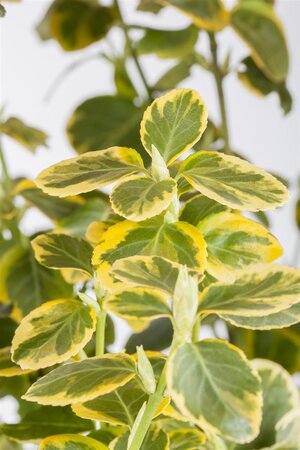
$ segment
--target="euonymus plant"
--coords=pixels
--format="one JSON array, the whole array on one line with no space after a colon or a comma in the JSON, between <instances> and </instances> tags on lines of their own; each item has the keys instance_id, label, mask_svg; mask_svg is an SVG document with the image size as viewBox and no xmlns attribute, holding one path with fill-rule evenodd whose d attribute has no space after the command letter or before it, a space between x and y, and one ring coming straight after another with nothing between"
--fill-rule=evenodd
<instances>
[{"instance_id":1,"label":"euonymus plant","mask_svg":"<svg viewBox=\"0 0 300 450\"><path fill-rule=\"evenodd\" d=\"M19 441L41 441L40 449L109 449L113 450L164 449L299 449L300 402L298 390L289 374L279 364L263 359L248 359L238 347L222 339L199 339L200 324L218 317L234 328L266 330L287 327L300 321L300 270L272 263L283 253L279 242L264 226L243 216L244 211L264 211L283 205L289 198L287 189L278 179L240 158L220 152L201 150L193 153L189 151L201 137L207 125L207 109L198 92L188 89L175 89L155 100L144 113L140 129L141 141L151 160L147 168L136 149L118 146L87 153L51 166L39 174L35 184L22 181L16 188L37 203L41 198L53 212L93 199L100 200L96 190L115 183L109 197L112 213L89 225L84 238L68 233L66 225L60 221L53 231L39 235L31 240L34 257L28 247L22 258L35 258L42 277L62 273L65 279L75 282L73 292L63 292L26 314L15 331L11 346L1 350L1 376L26 375L26 391L22 396L26 412L20 425L2 425L3 434ZM171 325L169 349L163 353L138 346L131 351L108 352L105 334L107 314L120 317L139 330L149 327L149 323L159 318ZM181 199L188 191L191 198L182 204Z\"/></svg>"}]
</instances>

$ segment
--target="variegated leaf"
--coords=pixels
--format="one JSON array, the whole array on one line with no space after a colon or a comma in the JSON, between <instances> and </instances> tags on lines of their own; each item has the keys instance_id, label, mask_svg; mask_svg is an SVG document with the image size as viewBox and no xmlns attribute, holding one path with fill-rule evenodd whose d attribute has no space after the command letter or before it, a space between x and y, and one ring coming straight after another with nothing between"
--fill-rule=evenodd
<instances>
[{"instance_id":1,"label":"variegated leaf","mask_svg":"<svg viewBox=\"0 0 300 450\"><path fill-rule=\"evenodd\" d=\"M132 426L138 413L144 402L148 400L148 396L137 381L134 379L124 386L118 388L111 392L84 403L75 403L72 408L76 415L80 417L118 425Z\"/></svg>"},{"instance_id":2,"label":"variegated leaf","mask_svg":"<svg viewBox=\"0 0 300 450\"><path fill-rule=\"evenodd\" d=\"M141 157L135 150L124 147L112 147L104 150L89 152L77 157L66 160L49 167L40 173L36 180L37 186L50 195L61 197L87 192L110 184L124 177L139 171L143 171L143 163Z\"/></svg>"},{"instance_id":3,"label":"variegated leaf","mask_svg":"<svg viewBox=\"0 0 300 450\"><path fill-rule=\"evenodd\" d=\"M300 322L300 300L299 302L291 306L286 309L270 314L266 316L251 316L251 317L235 315L225 314L221 314L221 317L225 320L238 327L247 328L247 329L268 330L289 327Z\"/></svg>"},{"instance_id":4,"label":"variegated leaf","mask_svg":"<svg viewBox=\"0 0 300 450\"><path fill-rule=\"evenodd\" d=\"M137 320L151 320L157 318L171 315L171 312L164 297L156 292L142 288L134 288L128 289L128 288L116 293L106 299L104 304L105 309L124 319Z\"/></svg>"},{"instance_id":5,"label":"variegated leaf","mask_svg":"<svg viewBox=\"0 0 300 450\"><path fill-rule=\"evenodd\" d=\"M234 280L235 276L234 270L241 269L260 263L272 262L281 256L283 252L282 248L276 238L272 235L261 225L238 214L228 212L224 212L209 217L201 222L198 226L198 228L204 237L207 245L208 257L206 269L208 273L217 279L223 281L230 281Z\"/></svg>"},{"instance_id":6,"label":"variegated leaf","mask_svg":"<svg viewBox=\"0 0 300 450\"><path fill-rule=\"evenodd\" d=\"M184 204L180 212L180 220L190 223L197 227L198 223L211 215L230 210L227 207L221 204L216 201L201 194L197 194L190 199L186 202Z\"/></svg>"},{"instance_id":7,"label":"variegated leaf","mask_svg":"<svg viewBox=\"0 0 300 450\"><path fill-rule=\"evenodd\" d=\"M264 448L272 450L275 442L274 448L284 450L292 450L293 447L283 445L289 443L284 440L280 442L277 435L278 426L286 414L299 408L299 395L297 387L289 373L279 365L271 361L262 359L256 359L251 362L252 367L257 371L261 379L263 396L263 416L259 434L257 438L249 444L237 446L237 450L248 450Z\"/></svg>"},{"instance_id":8,"label":"variegated leaf","mask_svg":"<svg viewBox=\"0 0 300 450\"><path fill-rule=\"evenodd\" d=\"M11 117L4 122L5 123L0 123L0 133L4 134L10 137L24 147L30 151L34 153L39 146L47 146L47 141L48 137L46 133L37 129L27 125L21 120L15 117Z\"/></svg>"},{"instance_id":9,"label":"variegated leaf","mask_svg":"<svg viewBox=\"0 0 300 450\"><path fill-rule=\"evenodd\" d=\"M45 303L34 310L22 320L16 331L12 344L12 348L13 360L17 363L24 369L38 369L47 367L67 360L74 355L88 343L92 336L96 325L96 319L94 310L90 307L77 300L71 299L61 299Z\"/></svg>"},{"instance_id":10,"label":"variegated leaf","mask_svg":"<svg viewBox=\"0 0 300 450\"><path fill-rule=\"evenodd\" d=\"M132 286L139 286L151 289L162 291L168 294L173 294L179 273L179 264L159 256L131 256L133 257L124 258L115 262L112 267L111 274L121 281ZM197 271L189 270L190 275L198 275L200 282L201 276Z\"/></svg>"},{"instance_id":11,"label":"variegated leaf","mask_svg":"<svg viewBox=\"0 0 300 450\"><path fill-rule=\"evenodd\" d=\"M30 372L30 370L23 370L17 365L12 361L11 354L11 348L9 347L5 347L0 349L0 377L11 377L23 375Z\"/></svg>"},{"instance_id":12,"label":"variegated leaf","mask_svg":"<svg viewBox=\"0 0 300 450\"><path fill-rule=\"evenodd\" d=\"M197 92L189 89L174 89L165 95L156 99L145 111L141 125L141 140L147 152L152 155L152 145L159 151L166 163L170 163L179 157L179 155L190 148L199 140L207 125L207 110L202 99Z\"/></svg>"},{"instance_id":13,"label":"variegated leaf","mask_svg":"<svg viewBox=\"0 0 300 450\"><path fill-rule=\"evenodd\" d=\"M72 269L79 270L91 277L93 274L93 270L91 265L92 249L91 245L83 239L63 234L42 234L38 236L31 242L35 257L39 263L49 268L58 269Z\"/></svg>"},{"instance_id":14,"label":"variegated leaf","mask_svg":"<svg viewBox=\"0 0 300 450\"><path fill-rule=\"evenodd\" d=\"M248 268L242 271L237 271L234 283L224 283L220 282L209 285L200 295L199 302L199 310L204 312L220 314L225 314L250 317L257 317L269 315L286 309L300 302L300 270L288 267L277 265L267 265L260 264L252 268Z\"/></svg>"},{"instance_id":15,"label":"variegated leaf","mask_svg":"<svg viewBox=\"0 0 300 450\"><path fill-rule=\"evenodd\" d=\"M200 232L193 226L184 222L179 222L168 224L162 224L157 220L151 220L141 223L126 221L117 224L109 228L102 236L102 241L95 248L92 262L97 268L97 275L101 283L109 289L114 289L118 287L120 283L116 282L110 272L113 263L120 259L138 254L163 256L174 261L188 266L201 273L203 272L206 259L206 244Z\"/></svg>"},{"instance_id":16,"label":"variegated leaf","mask_svg":"<svg viewBox=\"0 0 300 450\"><path fill-rule=\"evenodd\" d=\"M108 447L97 440L86 436L82 436L77 434L63 434L61 435L56 435L48 437L42 441L39 447L39 450L69 450L73 449L80 450L108 450Z\"/></svg>"},{"instance_id":17,"label":"variegated leaf","mask_svg":"<svg viewBox=\"0 0 300 450\"><path fill-rule=\"evenodd\" d=\"M204 29L208 31L219 31L227 25L229 21L229 15L225 9L222 0L188 0L190 1L182 0L159 0L159 4L160 3L174 7L187 16L197 26L201 29Z\"/></svg>"},{"instance_id":18,"label":"variegated leaf","mask_svg":"<svg viewBox=\"0 0 300 450\"><path fill-rule=\"evenodd\" d=\"M210 151L199 151L185 160L182 164L180 170L181 175L197 190L206 196L222 204L234 209L252 211L265 210L272 209L281 205L288 200L289 196L288 190L281 182L271 175L244 160L237 157L216 152Z\"/></svg>"},{"instance_id":19,"label":"variegated leaf","mask_svg":"<svg viewBox=\"0 0 300 450\"><path fill-rule=\"evenodd\" d=\"M231 13L231 24L236 31L250 48L252 56L258 67L260 67L267 77L276 82L284 81L287 76L289 61L288 50L282 25L271 7L263 2L255 0L244 2L239 2Z\"/></svg>"},{"instance_id":20,"label":"variegated leaf","mask_svg":"<svg viewBox=\"0 0 300 450\"><path fill-rule=\"evenodd\" d=\"M169 437L170 441L170 450L199 450L205 442L206 440L205 434L200 431L199 429L195 428L178 428L180 429L175 429L167 433Z\"/></svg>"},{"instance_id":21,"label":"variegated leaf","mask_svg":"<svg viewBox=\"0 0 300 450\"><path fill-rule=\"evenodd\" d=\"M33 384L22 398L28 401L33 401L43 405L63 406L69 404L88 401L93 399L100 395L106 394L123 385L130 381L136 375L136 367L134 359L130 356L125 354L107 354L68 364L53 370ZM88 378L89 382L85 382Z\"/></svg>"},{"instance_id":22,"label":"variegated leaf","mask_svg":"<svg viewBox=\"0 0 300 450\"><path fill-rule=\"evenodd\" d=\"M262 398L259 378L242 352L237 348L223 341L213 340L205 340L195 344L186 344L178 348L169 361L167 372L167 383L172 398L182 414L188 419L207 431L224 437L235 442L244 443L252 440L258 435L261 418Z\"/></svg>"},{"instance_id":23,"label":"variegated leaf","mask_svg":"<svg viewBox=\"0 0 300 450\"><path fill-rule=\"evenodd\" d=\"M76 416L71 410L70 407L60 407L60 408L49 406L37 406L32 410L30 409L21 420L19 423L0 425L0 431L12 440L20 442L37 442L49 436L53 435L69 433L77 433L86 432L94 429L93 423L89 420L85 420Z\"/></svg>"},{"instance_id":24,"label":"variegated leaf","mask_svg":"<svg viewBox=\"0 0 300 450\"><path fill-rule=\"evenodd\" d=\"M171 177L160 181L156 181L149 177L135 175L118 183L112 191L110 198L112 207L115 213L129 220L136 221L141 221L158 215L168 208L172 200L177 195L177 187L176 183Z\"/></svg>"}]
</instances>

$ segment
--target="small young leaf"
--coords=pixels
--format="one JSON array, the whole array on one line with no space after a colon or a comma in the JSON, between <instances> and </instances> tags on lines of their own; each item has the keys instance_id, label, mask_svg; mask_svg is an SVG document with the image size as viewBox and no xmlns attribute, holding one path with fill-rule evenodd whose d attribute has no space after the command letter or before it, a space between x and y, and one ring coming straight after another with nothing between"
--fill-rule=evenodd
<instances>
[{"instance_id":1,"label":"small young leaf","mask_svg":"<svg viewBox=\"0 0 300 450\"><path fill-rule=\"evenodd\" d=\"M151 393L152 394L155 392L157 383L156 382L154 373L153 368L150 361L143 348L143 346L138 346L137 349L137 363L138 373L142 381L143 385L147 392Z\"/></svg>"},{"instance_id":2,"label":"small young leaf","mask_svg":"<svg viewBox=\"0 0 300 450\"><path fill-rule=\"evenodd\" d=\"M107 446L96 440L92 438L75 434L64 434L60 435L56 435L48 437L42 441L40 445L39 450L69 450L73 449L80 450L109 450Z\"/></svg>"},{"instance_id":3,"label":"small young leaf","mask_svg":"<svg viewBox=\"0 0 300 450\"><path fill-rule=\"evenodd\" d=\"M165 293L173 295L179 272L179 264L178 264L159 256L131 256L133 257L124 258L115 262L112 268L111 273L118 279L133 287L138 286L151 289L163 291ZM189 270L190 275L196 275L200 278L199 274L195 271Z\"/></svg>"},{"instance_id":4,"label":"small young leaf","mask_svg":"<svg viewBox=\"0 0 300 450\"><path fill-rule=\"evenodd\" d=\"M106 299L104 304L106 309L120 317L125 319L148 320L171 315L171 312L166 302L164 297L159 294L144 288L132 288L130 289L126 289L116 293Z\"/></svg>"},{"instance_id":5,"label":"small young leaf","mask_svg":"<svg viewBox=\"0 0 300 450\"><path fill-rule=\"evenodd\" d=\"M36 184L45 192L53 196L63 197L91 191L98 188L108 185L124 177L139 171L143 168L143 163L141 158L135 150L124 147L112 147L105 150L101 150L87 153L78 157L69 159L49 167L40 173L36 180Z\"/></svg>"},{"instance_id":6,"label":"small young leaf","mask_svg":"<svg viewBox=\"0 0 300 450\"><path fill-rule=\"evenodd\" d=\"M70 433L79 433L92 430L94 427L92 421L80 419L73 414L69 407L57 408L49 406L40 406L31 411L30 411L21 419L20 423L14 424L6 424L0 425L0 430L8 437L19 442L35 442L51 435Z\"/></svg>"},{"instance_id":7,"label":"small young leaf","mask_svg":"<svg viewBox=\"0 0 300 450\"><path fill-rule=\"evenodd\" d=\"M218 282L210 285L201 293L199 300L199 307L200 311L213 312L219 314L225 314L250 317L257 317L275 313L286 309L300 302L300 270L288 267L277 265L262 264L236 272L235 280L232 284Z\"/></svg>"},{"instance_id":8,"label":"small young leaf","mask_svg":"<svg viewBox=\"0 0 300 450\"><path fill-rule=\"evenodd\" d=\"M171 177L157 182L149 177L134 175L117 184L113 190L110 197L113 210L121 216L133 221L141 221L158 215L168 208L172 200L176 195L177 191L177 187L176 183Z\"/></svg>"},{"instance_id":9,"label":"small young leaf","mask_svg":"<svg viewBox=\"0 0 300 450\"><path fill-rule=\"evenodd\" d=\"M258 263L264 263L271 262L278 258L282 255L282 248L276 239L263 226L236 213L224 212L209 217L201 222L197 227L203 235L207 245L208 259L206 268L207 272L218 280L231 282L235 277L234 270L239 269L243 269Z\"/></svg>"},{"instance_id":10,"label":"small young leaf","mask_svg":"<svg viewBox=\"0 0 300 450\"><path fill-rule=\"evenodd\" d=\"M168 387L172 398L182 414L189 420L206 430L234 441L242 443L250 441L258 435L261 418L262 399L259 379L242 352L237 348L223 341L213 340L205 340L195 344L186 344L180 347L173 355L168 365L167 376Z\"/></svg>"},{"instance_id":11,"label":"small young leaf","mask_svg":"<svg viewBox=\"0 0 300 450\"><path fill-rule=\"evenodd\" d=\"M253 0L254 1L239 2L231 13L231 23L234 29L251 49L253 59L257 65L265 74L269 78L275 82L281 82L286 79L288 71L289 60L288 51L283 28L281 23L270 6L261 1Z\"/></svg>"},{"instance_id":12,"label":"small young leaf","mask_svg":"<svg viewBox=\"0 0 300 450\"><path fill-rule=\"evenodd\" d=\"M190 89L175 89L154 101L145 111L141 125L141 140L147 152L151 155L152 149L152 145L156 147L163 157L166 163L170 164L184 152L193 146L200 138L206 127L207 121L207 110L202 99L197 92Z\"/></svg>"},{"instance_id":13,"label":"small young leaf","mask_svg":"<svg viewBox=\"0 0 300 450\"><path fill-rule=\"evenodd\" d=\"M114 280L110 272L113 263L120 259L138 254L163 256L181 264L185 264L189 267L201 273L203 272L206 259L206 245L202 236L196 228L189 224L182 222L178 222L170 224L163 224L156 220L150 220L146 222L140 223L124 221L109 228L102 236L102 242L96 246L93 256L93 263L97 268L97 275L99 279L107 289L116 289L121 284ZM169 246L172 241L172 247Z\"/></svg>"},{"instance_id":14,"label":"small young leaf","mask_svg":"<svg viewBox=\"0 0 300 450\"><path fill-rule=\"evenodd\" d=\"M47 142L48 136L43 132L35 128L29 126L19 119L15 117L8 118L4 123L0 123L0 132L10 137L16 141L24 147L30 151L34 153L39 146L47 146Z\"/></svg>"},{"instance_id":15,"label":"small young leaf","mask_svg":"<svg viewBox=\"0 0 300 450\"><path fill-rule=\"evenodd\" d=\"M266 210L280 206L288 200L289 196L287 188L273 176L242 159L237 157L211 151L199 151L185 160L182 164L180 170L181 175L197 190L206 196L224 205L234 209L251 211Z\"/></svg>"},{"instance_id":16,"label":"small young leaf","mask_svg":"<svg viewBox=\"0 0 300 450\"><path fill-rule=\"evenodd\" d=\"M178 30L163 30L147 28L145 30L145 35L136 43L137 51L141 54L150 54L154 53L161 58L179 58L188 54L191 53L198 38L198 30L193 26L188 26L187 28Z\"/></svg>"},{"instance_id":17,"label":"small young leaf","mask_svg":"<svg viewBox=\"0 0 300 450\"><path fill-rule=\"evenodd\" d=\"M73 356L89 342L95 329L96 323L96 317L93 309L83 304L79 301L71 299L62 299L45 303L38 308L34 310L22 320L16 331L12 344L12 348L13 360L17 363L24 369L38 369L47 367L67 360Z\"/></svg>"},{"instance_id":18,"label":"small young leaf","mask_svg":"<svg viewBox=\"0 0 300 450\"><path fill-rule=\"evenodd\" d=\"M94 357L77 362L65 365L53 370L33 384L22 398L28 401L34 401L43 405L64 406L70 404L91 400L102 394L106 394L123 385L130 381L136 375L136 367L134 359L128 355L124 354L105 354L105 355ZM85 382L88 377L89 383Z\"/></svg>"}]
</instances>

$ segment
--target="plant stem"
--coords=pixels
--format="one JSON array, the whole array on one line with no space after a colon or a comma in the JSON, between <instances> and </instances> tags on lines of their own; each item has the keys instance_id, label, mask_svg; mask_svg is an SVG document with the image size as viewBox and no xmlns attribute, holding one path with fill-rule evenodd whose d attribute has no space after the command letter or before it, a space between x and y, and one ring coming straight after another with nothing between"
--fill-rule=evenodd
<instances>
[{"instance_id":1,"label":"plant stem","mask_svg":"<svg viewBox=\"0 0 300 450\"><path fill-rule=\"evenodd\" d=\"M194 342L198 342L199 340L199 333L201 320L200 315L200 313L197 317L193 327L192 336L192 341Z\"/></svg>"},{"instance_id":2,"label":"plant stem","mask_svg":"<svg viewBox=\"0 0 300 450\"><path fill-rule=\"evenodd\" d=\"M114 0L114 4L116 8L118 14L122 29L124 33L125 39L131 54L131 56L136 66L136 68L139 74L142 81L148 97L149 101L153 100L152 99L152 94L150 86L149 86L142 68L139 61L138 57L128 32L128 28L124 21L118 0Z\"/></svg>"},{"instance_id":3,"label":"plant stem","mask_svg":"<svg viewBox=\"0 0 300 450\"><path fill-rule=\"evenodd\" d=\"M106 318L107 312L102 309L97 317L96 330L96 356L99 356L104 354L105 346L105 332Z\"/></svg>"},{"instance_id":4,"label":"plant stem","mask_svg":"<svg viewBox=\"0 0 300 450\"><path fill-rule=\"evenodd\" d=\"M228 154L232 154L232 151L230 147L229 138L228 124L225 104L225 100L223 88L223 77L219 66L218 59L218 52L217 43L215 37L215 35L212 31L207 34L209 35L210 49L212 57L212 65L211 69L215 79L218 95L219 103L221 118L221 127L222 135L224 142L224 153Z\"/></svg>"},{"instance_id":5,"label":"plant stem","mask_svg":"<svg viewBox=\"0 0 300 450\"><path fill-rule=\"evenodd\" d=\"M7 166L5 158L2 147L0 144L0 158L2 173L3 182L6 188L11 184Z\"/></svg>"},{"instance_id":6,"label":"plant stem","mask_svg":"<svg viewBox=\"0 0 300 450\"><path fill-rule=\"evenodd\" d=\"M156 411L159 405L163 398L164 391L166 387L166 374L165 376L166 368L166 363L162 373L156 390L153 394L149 396L149 399L147 403L146 408L141 421L137 429L130 446L129 446L128 450L138 450L140 449L144 439L151 424Z\"/></svg>"}]
</instances>

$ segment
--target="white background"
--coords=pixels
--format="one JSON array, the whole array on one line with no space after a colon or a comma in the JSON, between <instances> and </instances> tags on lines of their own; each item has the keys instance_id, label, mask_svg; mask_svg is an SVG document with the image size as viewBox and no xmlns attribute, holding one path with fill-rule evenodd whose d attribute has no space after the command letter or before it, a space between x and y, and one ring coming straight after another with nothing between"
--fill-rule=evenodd
<instances>
[{"instance_id":1,"label":"white background","mask_svg":"<svg viewBox=\"0 0 300 450\"><path fill-rule=\"evenodd\" d=\"M49 133L49 150L41 149L34 156L7 138L3 138L3 145L11 175L16 176L24 175L33 179L40 170L62 159L74 156L74 152L67 141L64 130L67 119L76 106L86 99L98 95L114 92L111 67L99 58L86 63L71 73L59 86L51 101L45 102L47 90L61 72L73 62L108 48L106 43L97 43L82 51L65 53L54 40L42 43L34 29L51 2L47 0L26 0L18 4L6 4L7 16L1 22L0 99L5 108L5 116L15 115ZM297 178L300 168L299 131L299 82L300 4L298 0L277 0L275 8L284 25L291 56L290 72L288 86L294 98L293 110L287 117L283 116L275 94L263 98L254 96L243 87L233 74L226 79L225 87L231 139L233 148L263 168L286 177L291 183L292 198L288 205L270 214L273 232L280 240L285 250L284 263L291 264L296 260L295 248L298 235L294 220L294 206L296 199ZM119 0L127 23L146 24L154 27L177 28L184 27L189 21L174 10L168 8L158 16L135 12L136 0ZM191 77L183 82L182 86L196 88L206 102L210 116L218 122L218 106L214 82L211 75L198 68L194 68ZM229 28L219 34L218 39L221 55L224 59L228 49L232 48L232 61L237 62L248 54L247 48ZM158 60L155 56L147 56L140 60L150 83L156 80L172 62ZM25 233L31 233L47 223L46 219L35 212L23 224ZM110 40L116 53L121 52L122 34L116 30L110 33ZM207 36L202 32L197 46L204 54L208 52ZM0 416L11 419L8 406L3 406ZM133 76L139 77L132 67ZM227 1L229 7L235 2Z\"/></svg>"}]
</instances>

